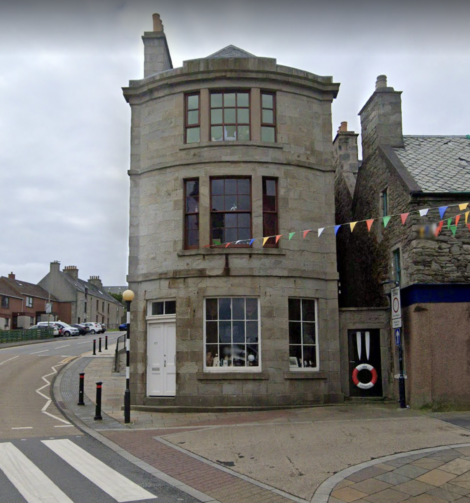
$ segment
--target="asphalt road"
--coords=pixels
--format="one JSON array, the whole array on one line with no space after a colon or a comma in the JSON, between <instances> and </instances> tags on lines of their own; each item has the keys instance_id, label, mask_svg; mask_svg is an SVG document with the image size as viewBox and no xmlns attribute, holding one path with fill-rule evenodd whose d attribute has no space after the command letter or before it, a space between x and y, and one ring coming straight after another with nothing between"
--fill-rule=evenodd
<instances>
[{"instance_id":1,"label":"asphalt road","mask_svg":"<svg viewBox=\"0 0 470 503\"><path fill-rule=\"evenodd\" d=\"M50 397L50 384L58 370L73 358L92 350L92 339L100 336L87 336L60 338L48 342L0 349L0 503L95 503L146 501L152 503L195 502L193 498L160 481L126 460L95 439L85 434L68 421L54 405ZM110 333L108 337L110 345L114 343L119 333Z\"/></svg>"}]
</instances>

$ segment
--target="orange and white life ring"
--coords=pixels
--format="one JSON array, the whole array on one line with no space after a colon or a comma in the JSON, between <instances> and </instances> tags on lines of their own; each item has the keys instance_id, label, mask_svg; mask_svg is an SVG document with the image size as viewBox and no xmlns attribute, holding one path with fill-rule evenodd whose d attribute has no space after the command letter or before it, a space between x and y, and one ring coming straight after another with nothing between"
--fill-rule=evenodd
<instances>
[{"instance_id":1,"label":"orange and white life ring","mask_svg":"<svg viewBox=\"0 0 470 503\"><path fill-rule=\"evenodd\" d=\"M377 372L374 367L368 364L359 364L354 370L352 374L352 380L356 386L362 389L369 389L373 387L376 383L378 378ZM369 370L371 373L371 378L370 382L366 383L360 382L358 378L358 373L362 370Z\"/></svg>"}]
</instances>

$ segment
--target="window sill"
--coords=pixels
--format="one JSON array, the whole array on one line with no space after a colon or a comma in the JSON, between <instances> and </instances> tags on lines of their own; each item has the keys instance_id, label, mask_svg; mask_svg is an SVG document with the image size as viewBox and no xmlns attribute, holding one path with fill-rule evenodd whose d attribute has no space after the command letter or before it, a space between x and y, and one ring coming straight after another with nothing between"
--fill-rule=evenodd
<instances>
[{"instance_id":1,"label":"window sill","mask_svg":"<svg viewBox=\"0 0 470 503\"><path fill-rule=\"evenodd\" d=\"M248 147L275 148L279 149L283 149L285 145L280 143L256 141L213 141L209 142L202 142L182 145L178 150L187 150L200 148L215 147L231 147L235 146Z\"/></svg>"},{"instance_id":2,"label":"window sill","mask_svg":"<svg viewBox=\"0 0 470 503\"><path fill-rule=\"evenodd\" d=\"M210 381L215 380L269 380L269 374L266 372L242 372L244 373L236 372L197 372L197 380L203 381L206 380Z\"/></svg>"},{"instance_id":3,"label":"window sill","mask_svg":"<svg viewBox=\"0 0 470 503\"><path fill-rule=\"evenodd\" d=\"M185 250L178 250L177 255L181 257L203 255L203 256L218 255L234 254L247 255L273 255L284 256L287 254L283 250L276 248L249 248L251 247L243 248L229 248L205 248Z\"/></svg>"},{"instance_id":4,"label":"window sill","mask_svg":"<svg viewBox=\"0 0 470 503\"><path fill-rule=\"evenodd\" d=\"M284 379L305 379L320 380L324 380L328 378L325 372L315 371L291 371L283 373Z\"/></svg>"}]
</instances>

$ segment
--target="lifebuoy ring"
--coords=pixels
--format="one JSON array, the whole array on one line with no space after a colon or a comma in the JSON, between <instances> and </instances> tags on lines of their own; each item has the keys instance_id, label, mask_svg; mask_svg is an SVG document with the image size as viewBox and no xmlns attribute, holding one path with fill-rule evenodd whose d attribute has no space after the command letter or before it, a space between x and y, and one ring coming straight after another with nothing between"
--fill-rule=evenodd
<instances>
[{"instance_id":1,"label":"lifebuoy ring","mask_svg":"<svg viewBox=\"0 0 470 503\"><path fill-rule=\"evenodd\" d=\"M362 389L369 389L373 387L376 383L378 378L377 372L376 372L375 368L368 364L359 364L354 370L352 374L352 380L356 386ZM370 383L361 383L358 378L358 374L360 370L369 370L372 376Z\"/></svg>"}]
</instances>

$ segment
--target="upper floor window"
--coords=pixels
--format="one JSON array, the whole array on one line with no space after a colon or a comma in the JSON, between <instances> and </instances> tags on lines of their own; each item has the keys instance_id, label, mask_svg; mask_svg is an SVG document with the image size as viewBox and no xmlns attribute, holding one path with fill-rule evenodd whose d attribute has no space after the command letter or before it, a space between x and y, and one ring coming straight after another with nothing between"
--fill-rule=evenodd
<instances>
[{"instance_id":1,"label":"upper floor window","mask_svg":"<svg viewBox=\"0 0 470 503\"><path fill-rule=\"evenodd\" d=\"M9 297L3 296L1 298L1 307L7 309L9 308Z\"/></svg>"},{"instance_id":2,"label":"upper floor window","mask_svg":"<svg viewBox=\"0 0 470 503\"><path fill-rule=\"evenodd\" d=\"M200 98L199 93L195 94L185 95L185 110L185 142L189 144L190 143L196 143L200 142Z\"/></svg>"},{"instance_id":3,"label":"upper floor window","mask_svg":"<svg viewBox=\"0 0 470 503\"><path fill-rule=\"evenodd\" d=\"M261 95L261 137L262 141L271 142L275 142L276 140L275 105L275 95L272 93L264 93L264 91Z\"/></svg>"},{"instance_id":4,"label":"upper floor window","mask_svg":"<svg viewBox=\"0 0 470 503\"><path fill-rule=\"evenodd\" d=\"M250 96L249 92L232 92L215 92L210 94L210 119L211 131L210 135L212 141L250 140Z\"/></svg>"},{"instance_id":5,"label":"upper floor window","mask_svg":"<svg viewBox=\"0 0 470 503\"><path fill-rule=\"evenodd\" d=\"M381 193L382 201L382 216L386 216L389 215L389 208L388 193L388 189L386 189Z\"/></svg>"},{"instance_id":6,"label":"upper floor window","mask_svg":"<svg viewBox=\"0 0 470 503\"><path fill-rule=\"evenodd\" d=\"M401 283L401 279L402 275L401 270L401 258L400 249L398 248L394 250L393 251L393 263L394 275L394 279L398 284L399 286Z\"/></svg>"},{"instance_id":7,"label":"upper floor window","mask_svg":"<svg viewBox=\"0 0 470 503\"><path fill-rule=\"evenodd\" d=\"M27 295L26 300L26 306L29 307L33 307L33 297L28 297Z\"/></svg>"},{"instance_id":8,"label":"upper floor window","mask_svg":"<svg viewBox=\"0 0 470 503\"><path fill-rule=\"evenodd\" d=\"M251 178L247 177L218 177L216 178L211 178L211 245L219 245L225 243L234 243L239 240L249 240L251 237Z\"/></svg>"},{"instance_id":9,"label":"upper floor window","mask_svg":"<svg viewBox=\"0 0 470 503\"><path fill-rule=\"evenodd\" d=\"M262 183L263 191L263 236L276 236L278 233L278 196L277 191L278 180L274 178L263 177ZM266 242L265 247L278 247L275 241L275 237L272 237Z\"/></svg>"},{"instance_id":10,"label":"upper floor window","mask_svg":"<svg viewBox=\"0 0 470 503\"><path fill-rule=\"evenodd\" d=\"M189 179L184 181L185 197L185 232L184 237L185 245L185 249L190 249L199 248L199 179Z\"/></svg>"}]
</instances>

